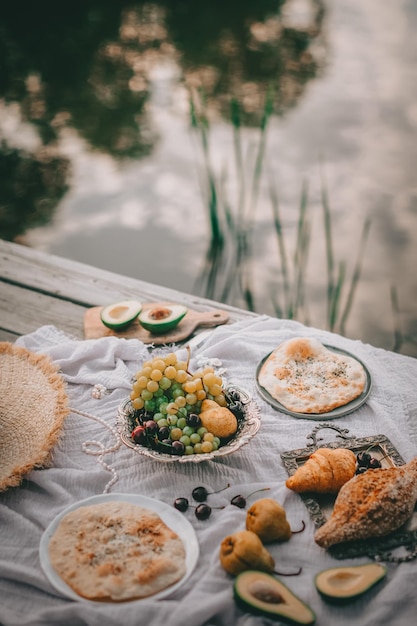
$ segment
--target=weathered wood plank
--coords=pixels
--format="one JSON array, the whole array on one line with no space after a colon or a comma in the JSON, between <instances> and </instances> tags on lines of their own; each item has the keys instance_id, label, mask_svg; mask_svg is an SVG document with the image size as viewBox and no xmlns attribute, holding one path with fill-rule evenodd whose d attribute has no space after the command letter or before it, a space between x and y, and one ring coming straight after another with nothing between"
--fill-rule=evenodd
<instances>
[{"instance_id":1,"label":"weathered wood plank","mask_svg":"<svg viewBox=\"0 0 417 626\"><path fill-rule=\"evenodd\" d=\"M169 301L181 303L194 310L205 311L213 308L226 310L230 316L230 323L248 317L256 317L256 314L213 301L110 272L23 246L0 240L0 332L5 337L14 337L31 332L42 325L51 324L80 338L84 337L83 321L86 308L132 298L147 302Z\"/></svg>"},{"instance_id":2,"label":"weathered wood plank","mask_svg":"<svg viewBox=\"0 0 417 626\"><path fill-rule=\"evenodd\" d=\"M3 332L20 335L29 333L44 325L52 325L80 338L84 338L84 328L83 324L85 308L76 304L41 293L29 290L12 284L2 283L0 287L0 326Z\"/></svg>"},{"instance_id":3,"label":"weathered wood plank","mask_svg":"<svg viewBox=\"0 0 417 626\"><path fill-rule=\"evenodd\" d=\"M23 246L0 240L0 280L27 287L28 289L54 295L59 299L71 301L87 307L106 304L128 298L137 298L144 302L169 301L181 303L197 310L207 310L211 308L221 308L228 311L232 321L256 315L250 312L203 298L121 275L49 254Z\"/></svg>"}]
</instances>

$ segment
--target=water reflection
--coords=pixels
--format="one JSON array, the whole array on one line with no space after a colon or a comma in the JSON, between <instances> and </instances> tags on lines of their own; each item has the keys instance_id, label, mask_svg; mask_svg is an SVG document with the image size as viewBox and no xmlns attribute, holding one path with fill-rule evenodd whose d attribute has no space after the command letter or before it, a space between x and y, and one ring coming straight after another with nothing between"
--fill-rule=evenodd
<instances>
[{"instance_id":1,"label":"water reflection","mask_svg":"<svg viewBox=\"0 0 417 626\"><path fill-rule=\"evenodd\" d=\"M40 3L24 9L12 4L2 11L0 39L0 237L23 240L54 253L183 290L195 292L271 314L294 316L319 327L328 325L326 290L326 249L318 152L328 157L328 176L334 239L332 289L336 294L345 272L345 292L368 216L372 216L371 236L366 247L358 314L346 332L391 349L394 334L401 350L401 333L393 332L406 313L405 333L415 337L416 323L412 295L417 287L408 268L413 255L414 173L415 91L407 78L413 51L403 46L413 31L414 8L407 9L408 24L398 8L355 0L327 3L319 0L195 1L105 2L87 0L69 8ZM297 239L300 203L305 189L308 207L301 235L305 255L294 255L288 236ZM298 295L289 297L290 275L284 276L283 235L289 259L293 259ZM417 349L412 339L405 349L413 355ZM32 226L48 221L52 224L35 230ZM305 300L308 286L311 302Z\"/></svg>"},{"instance_id":2,"label":"water reflection","mask_svg":"<svg viewBox=\"0 0 417 626\"><path fill-rule=\"evenodd\" d=\"M222 1L140 2L96 2L91 1L58 8L49 4L32 4L23 11L13 2L4 10L0 34L0 96L4 112L1 150L3 175L11 176L16 187L27 190L25 203L11 193L1 201L0 234L5 239L14 238L49 215L70 184L69 159L57 156L59 135L64 127L72 127L92 148L119 158L137 159L150 154L157 140L149 119L150 72L163 59L174 59L180 64L183 80L188 89L204 89L207 110L229 117L231 97L237 96L242 104L242 124L259 124L266 87L272 82L276 87L275 112L280 113L297 103L306 82L316 74L317 64L308 49L310 42L319 35L322 16L321 3L313 2L314 10L308 23L299 29L284 26L280 12L282 1L264 0L253 6L253 2L226 3ZM16 149L16 134L7 133L7 121L10 117L9 103L18 103L20 125L25 122L32 125L37 135L36 153ZM29 191L27 175L33 169L33 187L47 164L48 171L55 170L56 177L42 175L42 189ZM38 195L43 196L45 207L40 211Z\"/></svg>"}]
</instances>

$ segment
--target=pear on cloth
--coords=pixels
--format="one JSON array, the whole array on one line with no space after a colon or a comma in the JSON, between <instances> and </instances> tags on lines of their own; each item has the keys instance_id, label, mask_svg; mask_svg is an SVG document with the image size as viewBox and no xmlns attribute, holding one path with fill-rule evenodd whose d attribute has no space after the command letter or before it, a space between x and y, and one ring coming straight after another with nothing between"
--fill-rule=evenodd
<instances>
[{"instance_id":1,"label":"pear on cloth","mask_svg":"<svg viewBox=\"0 0 417 626\"><path fill-rule=\"evenodd\" d=\"M270 543L276 541L286 541L290 539L292 532L289 524L287 520L285 510L278 502L271 498L263 498L255 502L247 511L246 524L246 529L257 534L264 543Z\"/></svg>"},{"instance_id":2,"label":"pear on cloth","mask_svg":"<svg viewBox=\"0 0 417 626\"><path fill-rule=\"evenodd\" d=\"M224 569L230 574L236 576L244 571L251 570L258 570L270 573L274 572L275 563L273 558L269 551L265 548L257 534L247 530L243 530L235 533L224 538L220 547L220 562Z\"/></svg>"},{"instance_id":3,"label":"pear on cloth","mask_svg":"<svg viewBox=\"0 0 417 626\"><path fill-rule=\"evenodd\" d=\"M234 414L226 407L222 407L213 400L206 399L202 402L199 416L203 427L204 427L215 436L222 438L227 438L232 436L236 433L238 426L237 420Z\"/></svg>"}]
</instances>

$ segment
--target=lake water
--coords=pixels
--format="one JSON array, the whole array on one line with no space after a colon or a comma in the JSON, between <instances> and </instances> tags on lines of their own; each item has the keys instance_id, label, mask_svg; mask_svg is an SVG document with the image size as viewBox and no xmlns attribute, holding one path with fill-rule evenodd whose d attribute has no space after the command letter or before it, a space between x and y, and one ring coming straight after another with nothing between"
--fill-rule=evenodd
<instances>
[{"instance_id":1,"label":"lake water","mask_svg":"<svg viewBox=\"0 0 417 626\"><path fill-rule=\"evenodd\" d=\"M12 6L5 9L0 32L0 181L0 235L46 251L134 277L273 315L293 316L303 322L417 357L417 177L417 116L416 45L417 5L411 0L385 3L375 0L312 0L212 2L151 2L84 2L79 8L32 7L25 14ZM330 323L329 287L337 305Z\"/></svg>"}]
</instances>

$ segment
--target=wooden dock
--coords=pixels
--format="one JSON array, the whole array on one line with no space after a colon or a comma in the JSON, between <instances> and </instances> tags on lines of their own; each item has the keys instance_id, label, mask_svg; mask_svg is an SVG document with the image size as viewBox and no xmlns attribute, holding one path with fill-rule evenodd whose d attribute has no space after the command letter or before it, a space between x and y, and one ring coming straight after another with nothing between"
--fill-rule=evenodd
<instances>
[{"instance_id":1,"label":"wooden dock","mask_svg":"<svg viewBox=\"0 0 417 626\"><path fill-rule=\"evenodd\" d=\"M84 318L86 310L96 306L101 306L127 299L137 299L143 302L155 302L168 301L182 304L196 311L207 311L220 308L229 313L229 323L249 317L256 317L256 314L203 298L114 273L52 255L24 246L0 240L0 340L14 341L18 336L27 334L44 325L52 325L80 339L84 338ZM200 327L196 332L204 329Z\"/></svg>"}]
</instances>

